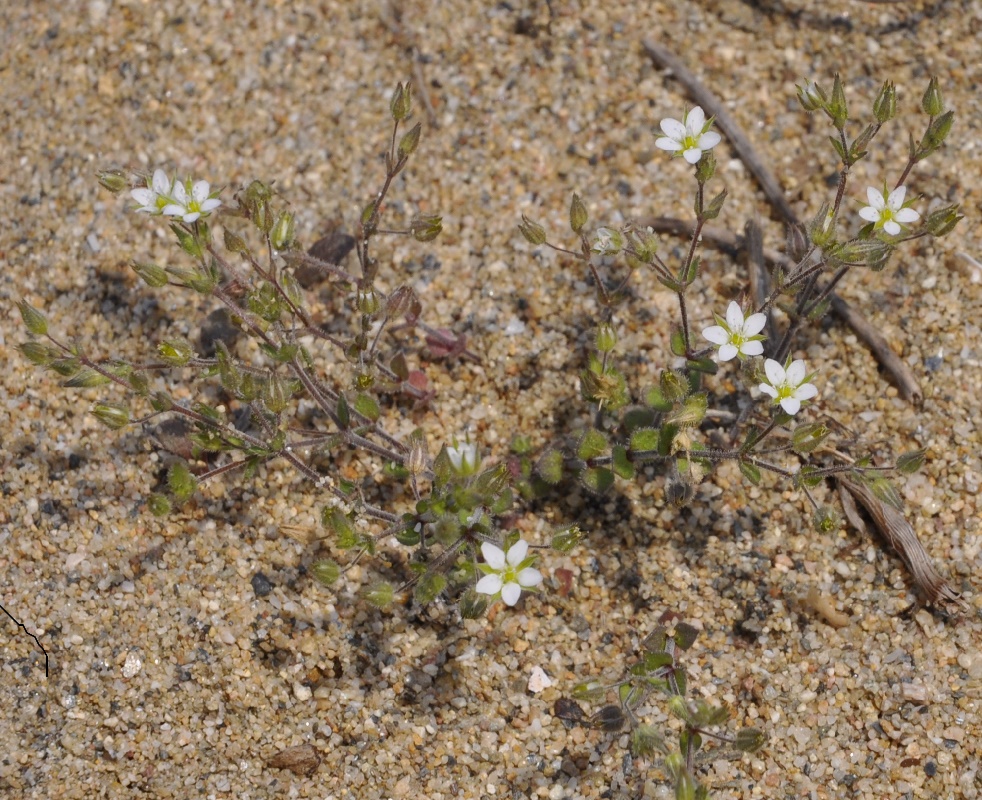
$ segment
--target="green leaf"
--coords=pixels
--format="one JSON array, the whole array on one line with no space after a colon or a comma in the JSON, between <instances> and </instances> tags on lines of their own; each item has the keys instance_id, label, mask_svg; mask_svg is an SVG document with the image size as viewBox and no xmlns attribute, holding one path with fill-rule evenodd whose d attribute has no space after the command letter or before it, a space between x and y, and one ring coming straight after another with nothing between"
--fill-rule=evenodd
<instances>
[{"instance_id":1,"label":"green leaf","mask_svg":"<svg viewBox=\"0 0 982 800\"><path fill-rule=\"evenodd\" d=\"M635 474L635 470L634 466L630 460L627 449L621 445L615 445L612 449L612 468L615 474L625 480L630 480L634 478Z\"/></svg>"},{"instance_id":2,"label":"green leaf","mask_svg":"<svg viewBox=\"0 0 982 800\"><path fill-rule=\"evenodd\" d=\"M825 426L819 423L805 423L797 426L792 435L792 447L795 452L799 454L807 454L812 452L818 448L825 440L829 435L831 431Z\"/></svg>"},{"instance_id":3,"label":"green leaf","mask_svg":"<svg viewBox=\"0 0 982 800\"><path fill-rule=\"evenodd\" d=\"M554 449L547 451L541 456L536 465L536 471L541 479L550 485L556 485L562 480L565 462L564 454L559 450Z\"/></svg>"},{"instance_id":4,"label":"green leaf","mask_svg":"<svg viewBox=\"0 0 982 800\"><path fill-rule=\"evenodd\" d=\"M611 470L601 467L585 469L580 476L582 483L591 491L598 494L603 494L614 484L614 474Z\"/></svg>"},{"instance_id":5,"label":"green leaf","mask_svg":"<svg viewBox=\"0 0 982 800\"><path fill-rule=\"evenodd\" d=\"M755 752L761 748L766 743L767 739L766 734L761 730L754 728L744 728L737 732L734 743L734 746L738 751L750 753Z\"/></svg>"},{"instance_id":6,"label":"green leaf","mask_svg":"<svg viewBox=\"0 0 982 800\"><path fill-rule=\"evenodd\" d=\"M672 637L678 648L684 651L689 649L694 644L700 632L693 626L683 622L680 622L675 625L675 633Z\"/></svg>"},{"instance_id":7,"label":"green leaf","mask_svg":"<svg viewBox=\"0 0 982 800\"><path fill-rule=\"evenodd\" d=\"M574 699L589 701L603 698L607 691L607 687L602 684L598 681L593 680L581 683L574 686L571 692Z\"/></svg>"},{"instance_id":8,"label":"green leaf","mask_svg":"<svg viewBox=\"0 0 982 800\"><path fill-rule=\"evenodd\" d=\"M680 429L677 425L667 423L659 429L658 450L659 454L663 456L667 456L671 455L673 443Z\"/></svg>"},{"instance_id":9,"label":"green leaf","mask_svg":"<svg viewBox=\"0 0 982 800\"><path fill-rule=\"evenodd\" d=\"M640 724L631 733L631 752L636 757L651 758L656 751L664 753L668 750L666 744L657 728L652 725Z\"/></svg>"},{"instance_id":10,"label":"green leaf","mask_svg":"<svg viewBox=\"0 0 982 800\"><path fill-rule=\"evenodd\" d=\"M578 526L572 525L553 534L551 541L551 547L558 552L567 553L571 551L575 546L581 542L584 537Z\"/></svg>"},{"instance_id":11,"label":"green leaf","mask_svg":"<svg viewBox=\"0 0 982 800\"><path fill-rule=\"evenodd\" d=\"M661 412L669 412L674 406L673 402L665 396L661 388L657 387L651 387L644 393L644 401L646 405L655 410Z\"/></svg>"},{"instance_id":12,"label":"green leaf","mask_svg":"<svg viewBox=\"0 0 982 800\"><path fill-rule=\"evenodd\" d=\"M756 486L760 484L761 478L761 472L759 468L753 464L744 460L740 460L738 463L740 471L743 475L752 485Z\"/></svg>"},{"instance_id":13,"label":"green leaf","mask_svg":"<svg viewBox=\"0 0 982 800\"><path fill-rule=\"evenodd\" d=\"M705 374L714 375L718 373L718 365L713 359L706 357L707 358L691 359L687 361L687 366L691 371L698 372Z\"/></svg>"},{"instance_id":14,"label":"green leaf","mask_svg":"<svg viewBox=\"0 0 982 800\"><path fill-rule=\"evenodd\" d=\"M314 563L312 567L312 573L316 580L326 586L330 586L337 581L340 576L341 572L340 566L335 561L328 559L324 559Z\"/></svg>"},{"instance_id":15,"label":"green leaf","mask_svg":"<svg viewBox=\"0 0 982 800\"><path fill-rule=\"evenodd\" d=\"M168 486L175 499L179 503L183 503L192 497L197 488L198 482L196 477L191 473L187 463L182 460L173 464L167 474Z\"/></svg>"},{"instance_id":16,"label":"green leaf","mask_svg":"<svg viewBox=\"0 0 982 800\"><path fill-rule=\"evenodd\" d=\"M384 608L392 603L394 595L394 589L388 582L380 581L372 586L365 594L366 600L372 605L378 608Z\"/></svg>"},{"instance_id":17,"label":"green leaf","mask_svg":"<svg viewBox=\"0 0 982 800\"><path fill-rule=\"evenodd\" d=\"M660 437L660 430L655 428L646 428L634 432L630 439L629 448L632 453L649 452L658 449Z\"/></svg>"},{"instance_id":18,"label":"green leaf","mask_svg":"<svg viewBox=\"0 0 982 800\"><path fill-rule=\"evenodd\" d=\"M594 458L606 454L609 445L607 438L602 432L594 429L589 429L581 439L578 445L577 452L578 457L585 461L589 461Z\"/></svg>"},{"instance_id":19,"label":"green leaf","mask_svg":"<svg viewBox=\"0 0 982 800\"><path fill-rule=\"evenodd\" d=\"M684 335L682 329L676 326L672 330L670 336L670 348L672 353L677 356L682 357L686 356L686 348Z\"/></svg>"},{"instance_id":20,"label":"green leaf","mask_svg":"<svg viewBox=\"0 0 982 800\"><path fill-rule=\"evenodd\" d=\"M379 419L380 413L380 408L374 397L364 393L359 393L355 398L353 406L355 411L375 423Z\"/></svg>"},{"instance_id":21,"label":"green leaf","mask_svg":"<svg viewBox=\"0 0 982 800\"><path fill-rule=\"evenodd\" d=\"M436 573L428 573L421 576L416 585L414 591L414 598L421 605L426 605L435 600L438 595L443 592L447 585L447 580L442 574Z\"/></svg>"},{"instance_id":22,"label":"green leaf","mask_svg":"<svg viewBox=\"0 0 982 800\"><path fill-rule=\"evenodd\" d=\"M158 517L162 517L168 515L172 507L170 500L165 495L159 494L153 494L148 499L148 507L152 515Z\"/></svg>"},{"instance_id":23,"label":"green leaf","mask_svg":"<svg viewBox=\"0 0 982 800\"><path fill-rule=\"evenodd\" d=\"M343 429L348 429L350 426L350 413L349 406L344 394L341 393L338 398L336 410L339 426Z\"/></svg>"}]
</instances>

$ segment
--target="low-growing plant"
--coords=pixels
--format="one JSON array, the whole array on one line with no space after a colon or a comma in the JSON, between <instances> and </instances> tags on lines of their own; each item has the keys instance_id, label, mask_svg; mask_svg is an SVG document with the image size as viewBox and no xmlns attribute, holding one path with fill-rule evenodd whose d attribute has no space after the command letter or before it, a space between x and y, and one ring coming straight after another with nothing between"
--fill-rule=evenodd
<instances>
[{"instance_id":1,"label":"low-growing plant","mask_svg":"<svg viewBox=\"0 0 982 800\"><path fill-rule=\"evenodd\" d=\"M51 333L45 313L24 300L18 306L31 338L19 347L26 358L61 377L66 388L114 387L119 396L96 403L92 414L106 426L159 433L166 419L174 446L163 486L147 500L153 514L164 515L190 501L203 484L237 472L250 477L263 466L292 468L326 498L319 513L326 546L348 557L320 558L312 569L317 580L332 586L353 566L392 540L407 551L403 582L366 581L363 597L380 608L406 596L423 605L440 597L456 602L462 617L478 617L497 599L510 606L543 583L534 549L572 550L583 538L575 522L555 532L548 545L530 545L503 522L517 497L534 498L571 477L598 494L654 465L666 476L665 503L683 507L722 462L735 462L747 482L764 485L767 473L801 491L812 506L814 527L827 533L839 525L839 515L820 488L831 477L848 481L897 510L900 497L887 476L917 470L925 454L915 450L887 463L851 453L851 442L835 438L842 421L801 417L820 407L821 369L810 369L794 350L803 328L826 314L836 289L854 269L882 271L898 248L919 238L945 236L961 218L954 204L921 215L906 190L913 167L941 147L954 121L933 79L921 102L928 121L892 184L867 188L867 204L854 216L847 211L849 176L896 110L896 88L886 82L872 103L870 121L853 136L842 82L837 75L830 94L811 81L798 88L803 107L827 116L840 166L836 191L807 224L789 230L787 253L770 270L770 289L730 301L710 324L697 325L703 232L725 207L726 191L712 192L719 135L700 107L663 122L656 145L693 166L695 219L685 254L676 264L662 256L658 233L643 225L588 227L587 205L574 193L569 214L574 246L552 244L542 226L523 217L520 232L532 246L551 248L581 263L593 282L600 312L588 365L580 375L582 397L592 408L591 425L537 452L517 438L510 460L485 465L476 442L456 440L450 431L433 459L422 431L397 436L398 402L430 402L424 377L410 365L415 332L442 354L468 355L464 340L425 324L421 297L378 261L376 242L382 236L404 236L426 244L442 232L440 216L418 214L394 228L384 227L387 197L421 142L421 124L404 130L412 111L412 86L397 84L389 108L393 122L382 183L362 209L351 244L360 269L349 273L327 247L305 251L297 240L295 216L271 183L255 180L227 201L205 181L171 179L161 168L148 175L113 169L98 174L103 188L135 200L137 212L167 224L189 267L135 261L131 268L152 291L181 290L209 299L224 323L220 335L200 339L164 338L153 356L138 362L91 354L90 346ZM715 730L728 713L687 696L686 672L677 659L694 641L694 629L680 623L656 628L625 677L609 686L583 684L573 693L583 698L614 691L619 698L587 721L608 731L630 726L633 751L647 757L661 752L678 798L702 797L693 759L707 735L752 751L765 741L753 728L731 737ZM626 285L636 270L650 270L677 299L678 317L670 333L670 351L655 385L640 389L618 364L619 328L631 312ZM365 478L382 467L392 479L405 481L411 500L399 507L337 467L352 451L365 460ZM640 714L653 694L661 694L682 725L677 752ZM711 376L736 359L738 396L725 396ZM312 274L328 284L326 306L306 290ZM722 420L732 423L731 445L716 431ZM931 602L956 596L943 582Z\"/></svg>"}]
</instances>

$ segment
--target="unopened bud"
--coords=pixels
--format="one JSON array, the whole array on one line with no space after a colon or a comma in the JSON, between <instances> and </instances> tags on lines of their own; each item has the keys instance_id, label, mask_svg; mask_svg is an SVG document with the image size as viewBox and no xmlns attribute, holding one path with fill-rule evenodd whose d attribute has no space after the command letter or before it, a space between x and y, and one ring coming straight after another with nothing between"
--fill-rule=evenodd
<instances>
[{"instance_id":1,"label":"unopened bud","mask_svg":"<svg viewBox=\"0 0 982 800\"><path fill-rule=\"evenodd\" d=\"M411 109L411 83L407 82L405 85L398 83L394 91L390 101L390 111L392 116L395 121L400 121L405 119L410 115Z\"/></svg>"},{"instance_id":2,"label":"unopened bud","mask_svg":"<svg viewBox=\"0 0 982 800\"><path fill-rule=\"evenodd\" d=\"M295 232L295 216L290 212L284 211L277 218L271 231L271 244L275 250L280 251L288 248L293 244Z\"/></svg>"},{"instance_id":3,"label":"unopened bud","mask_svg":"<svg viewBox=\"0 0 982 800\"><path fill-rule=\"evenodd\" d=\"M111 169L97 172L97 180L101 186L114 194L118 194L122 191L130 187L130 182L126 173L118 169Z\"/></svg>"},{"instance_id":4,"label":"unopened bud","mask_svg":"<svg viewBox=\"0 0 982 800\"><path fill-rule=\"evenodd\" d=\"M523 214L522 221L519 225L519 229L525 239L532 245L537 246L544 244L546 241L546 234L542 226L532 221Z\"/></svg>"},{"instance_id":5,"label":"unopened bud","mask_svg":"<svg viewBox=\"0 0 982 800\"><path fill-rule=\"evenodd\" d=\"M935 117L943 113L945 109L943 98L937 77L931 77L929 85L922 98L922 110L930 116Z\"/></svg>"},{"instance_id":6,"label":"unopened bud","mask_svg":"<svg viewBox=\"0 0 982 800\"><path fill-rule=\"evenodd\" d=\"M894 118L896 114L896 91L894 83L890 81L886 81L883 85L873 104L873 113L878 123L882 124Z\"/></svg>"}]
</instances>

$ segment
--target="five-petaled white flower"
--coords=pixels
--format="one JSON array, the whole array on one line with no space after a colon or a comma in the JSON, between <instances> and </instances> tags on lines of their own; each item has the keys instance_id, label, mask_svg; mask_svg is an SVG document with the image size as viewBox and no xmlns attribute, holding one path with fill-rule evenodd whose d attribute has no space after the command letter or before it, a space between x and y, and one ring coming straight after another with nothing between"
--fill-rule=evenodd
<instances>
[{"instance_id":1,"label":"five-petaled white flower","mask_svg":"<svg viewBox=\"0 0 982 800\"><path fill-rule=\"evenodd\" d=\"M681 122L671 118L662 119L660 126L665 136L657 139L655 144L658 148L681 154L688 163L695 164L700 160L703 152L709 150L721 141L720 134L709 130L713 121L707 121L702 107L696 106L685 114Z\"/></svg>"},{"instance_id":2,"label":"five-petaled white flower","mask_svg":"<svg viewBox=\"0 0 982 800\"><path fill-rule=\"evenodd\" d=\"M520 539L508 549L507 554L498 546L486 542L482 544L481 549L486 563L476 565L485 575L478 582L475 589L478 593L499 597L509 606L514 606L519 600L522 590L534 590L543 580L542 574L531 566L535 561L535 556L527 557L529 546L526 541Z\"/></svg>"},{"instance_id":3,"label":"five-petaled white flower","mask_svg":"<svg viewBox=\"0 0 982 800\"><path fill-rule=\"evenodd\" d=\"M886 187L881 191L872 186L867 188L867 198L870 205L862 208L859 212L861 218L874 224L875 229L882 229L891 236L895 236L901 233L902 227L919 219L921 215L913 209L904 207L906 187L901 185L889 193Z\"/></svg>"},{"instance_id":4,"label":"five-petaled white flower","mask_svg":"<svg viewBox=\"0 0 982 800\"><path fill-rule=\"evenodd\" d=\"M171 203L172 183L165 172L159 168L154 171L152 178L148 178L146 187L130 190L131 197L140 205L134 210L153 215L161 215L165 207Z\"/></svg>"},{"instance_id":5,"label":"five-petaled white flower","mask_svg":"<svg viewBox=\"0 0 982 800\"><path fill-rule=\"evenodd\" d=\"M773 359L766 359L764 365L765 374L768 382L759 384L760 391L772 397L788 415L795 415L800 409L803 401L809 400L818 394L816 387L809 381L812 376L806 375L806 369L804 360L794 360L786 369Z\"/></svg>"},{"instance_id":6,"label":"five-petaled white flower","mask_svg":"<svg viewBox=\"0 0 982 800\"><path fill-rule=\"evenodd\" d=\"M447 445L447 454L454 469L458 474L465 475L469 475L474 474L477 470L480 462L477 445L468 440L459 444L455 438L452 446Z\"/></svg>"},{"instance_id":7,"label":"five-petaled white flower","mask_svg":"<svg viewBox=\"0 0 982 800\"><path fill-rule=\"evenodd\" d=\"M185 183L175 182L169 202L162 210L164 215L180 217L184 222L189 224L207 215L221 205L221 201L211 195L209 182L203 180L192 183L189 178Z\"/></svg>"},{"instance_id":8,"label":"five-petaled white flower","mask_svg":"<svg viewBox=\"0 0 982 800\"><path fill-rule=\"evenodd\" d=\"M717 325L704 329L703 336L709 341L719 347L718 356L721 361L728 361L738 356L757 356L763 353L762 336L760 332L766 324L766 314L756 313L745 318L744 313L738 303L731 301L728 306L725 320L716 315Z\"/></svg>"}]
</instances>

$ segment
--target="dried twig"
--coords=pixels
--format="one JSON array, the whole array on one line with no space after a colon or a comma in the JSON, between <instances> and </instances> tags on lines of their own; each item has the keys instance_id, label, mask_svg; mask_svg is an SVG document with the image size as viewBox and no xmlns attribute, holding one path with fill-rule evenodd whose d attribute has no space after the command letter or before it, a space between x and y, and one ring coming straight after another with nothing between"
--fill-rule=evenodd
<instances>
[{"instance_id":1,"label":"dried twig","mask_svg":"<svg viewBox=\"0 0 982 800\"><path fill-rule=\"evenodd\" d=\"M935 568L932 560L917 537L916 532L901 512L879 498L868 485L844 475L838 475L837 479L842 495L845 489L864 507L884 539L898 553L911 574L915 585L930 605L935 605L941 602L963 604L959 596ZM854 506L848 513L852 516L856 513Z\"/></svg>"},{"instance_id":2,"label":"dried twig","mask_svg":"<svg viewBox=\"0 0 982 800\"><path fill-rule=\"evenodd\" d=\"M725 109L719 99L670 51L649 39L644 39L643 45L647 53L657 64L671 69L675 77L707 113L715 116L717 126L726 136L732 147L760 186L768 201L788 225L795 226L800 224L796 214L791 207L778 180L758 156L748 137ZM867 346L882 367L893 379L904 398L909 402L919 403L923 396L915 376L895 354L886 341L859 313L849 307L836 293L831 296L833 310ZM731 242L741 242L736 236L728 235ZM773 258L765 250L765 257L774 262ZM704 228L703 237L709 239L708 231ZM684 235L689 235L692 229L690 225Z\"/></svg>"},{"instance_id":3,"label":"dried twig","mask_svg":"<svg viewBox=\"0 0 982 800\"><path fill-rule=\"evenodd\" d=\"M0 604L0 610L16 625L24 631L27 635L33 639L35 643L44 655L45 659L45 671L46 679L49 675L49 665L47 652L39 640L37 636L29 631L24 624L17 619L4 607Z\"/></svg>"}]
</instances>

